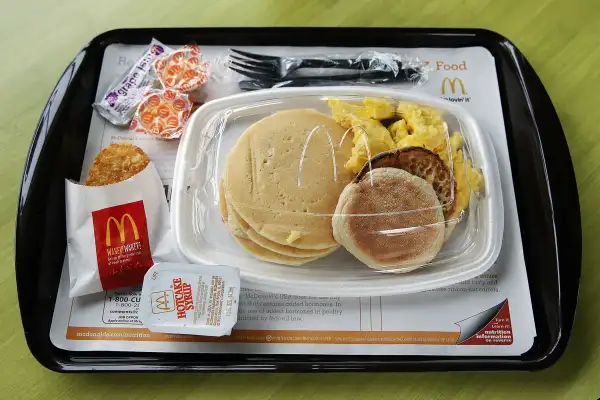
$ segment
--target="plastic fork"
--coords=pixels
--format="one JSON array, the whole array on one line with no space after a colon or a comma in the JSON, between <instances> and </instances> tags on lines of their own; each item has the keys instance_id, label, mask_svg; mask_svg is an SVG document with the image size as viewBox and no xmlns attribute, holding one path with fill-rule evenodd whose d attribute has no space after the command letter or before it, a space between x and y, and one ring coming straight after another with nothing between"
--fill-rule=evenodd
<instances>
[{"instance_id":1,"label":"plastic fork","mask_svg":"<svg viewBox=\"0 0 600 400\"><path fill-rule=\"evenodd\" d=\"M234 54L230 54L230 68L239 73L252 79L263 80L287 80L297 75L294 73L301 69L336 69L360 71L366 71L369 67L370 59L332 59L327 58L317 59L304 59L293 57L279 57L267 55L256 54L235 49L230 49ZM322 75L317 76L322 79ZM339 74L333 76L339 76Z\"/></svg>"},{"instance_id":2,"label":"plastic fork","mask_svg":"<svg viewBox=\"0 0 600 400\"><path fill-rule=\"evenodd\" d=\"M402 81L408 81L409 79L405 77L401 78L392 76L390 73L373 73L365 74L353 73L355 74L339 75L324 77L301 77L285 80L258 79L242 80L237 83L241 90L247 91L263 89L289 87L322 86L327 86L343 84L352 81L359 81L368 79L369 83L381 83L390 82L395 80Z\"/></svg>"}]
</instances>

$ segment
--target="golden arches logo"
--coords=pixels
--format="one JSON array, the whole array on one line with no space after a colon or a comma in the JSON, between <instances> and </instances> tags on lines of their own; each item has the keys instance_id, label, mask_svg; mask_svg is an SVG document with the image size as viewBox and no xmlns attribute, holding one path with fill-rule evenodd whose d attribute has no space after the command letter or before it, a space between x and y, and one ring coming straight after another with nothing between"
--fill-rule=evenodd
<instances>
[{"instance_id":1,"label":"golden arches logo","mask_svg":"<svg viewBox=\"0 0 600 400\"><path fill-rule=\"evenodd\" d=\"M156 298L156 308L163 311L166 311L171 309L167 295L167 293L166 292L162 294L162 296Z\"/></svg>"},{"instance_id":2,"label":"golden arches logo","mask_svg":"<svg viewBox=\"0 0 600 400\"><path fill-rule=\"evenodd\" d=\"M112 220L113 221L119 232L121 243L125 243L125 228L124 224L127 217L133 230L135 240L139 240L139 235L137 226L134 220L129 213L125 213L121 218L120 222L115 218L111 216L107 221L106 230L106 246L110 247L111 245L110 224Z\"/></svg>"},{"instance_id":3,"label":"golden arches logo","mask_svg":"<svg viewBox=\"0 0 600 400\"><path fill-rule=\"evenodd\" d=\"M441 94L444 95L446 94L446 88L448 83L450 90L452 94L456 94L456 85L457 81L459 83L462 95L466 95L465 87L464 86L463 81L459 78L456 77L452 79L451 79L447 77L442 81L441 90Z\"/></svg>"},{"instance_id":4,"label":"golden arches logo","mask_svg":"<svg viewBox=\"0 0 600 400\"><path fill-rule=\"evenodd\" d=\"M155 314L175 311L175 303L173 291L169 290L154 292L151 293L151 297L152 311Z\"/></svg>"}]
</instances>

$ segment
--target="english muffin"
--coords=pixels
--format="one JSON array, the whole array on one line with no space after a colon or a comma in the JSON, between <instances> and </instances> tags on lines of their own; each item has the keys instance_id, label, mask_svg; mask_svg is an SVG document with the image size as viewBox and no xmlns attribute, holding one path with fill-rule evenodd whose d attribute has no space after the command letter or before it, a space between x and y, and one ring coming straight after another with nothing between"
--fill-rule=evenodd
<instances>
[{"instance_id":1,"label":"english muffin","mask_svg":"<svg viewBox=\"0 0 600 400\"><path fill-rule=\"evenodd\" d=\"M341 194L332 223L335 239L357 258L371 268L393 272L406 272L428 263L436 256L443 244L445 228L443 211L435 191L427 181L401 169L393 168L378 168L363 175L361 179L348 185Z\"/></svg>"},{"instance_id":2,"label":"english muffin","mask_svg":"<svg viewBox=\"0 0 600 400\"><path fill-rule=\"evenodd\" d=\"M407 148L397 149L381 153L372 158L370 165L367 162L353 181L358 183L371 169L384 168L388 167L401 169L406 171L425 180L432 185L443 208L445 218L453 216L457 202L453 200L456 193L456 183L453 178L450 170L437 154L423 147L405 147Z\"/></svg>"}]
</instances>

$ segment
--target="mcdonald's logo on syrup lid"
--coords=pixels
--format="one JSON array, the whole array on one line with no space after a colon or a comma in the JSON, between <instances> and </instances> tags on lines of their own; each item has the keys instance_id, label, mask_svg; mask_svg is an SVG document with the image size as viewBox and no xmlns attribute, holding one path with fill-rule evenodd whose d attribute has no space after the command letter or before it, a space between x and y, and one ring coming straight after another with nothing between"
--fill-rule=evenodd
<instances>
[{"instance_id":1,"label":"mcdonald's logo on syrup lid","mask_svg":"<svg viewBox=\"0 0 600 400\"><path fill-rule=\"evenodd\" d=\"M170 312L175 311L175 301L174 294L172 290L163 290L165 291L152 292L151 297L152 313L155 314Z\"/></svg>"}]
</instances>

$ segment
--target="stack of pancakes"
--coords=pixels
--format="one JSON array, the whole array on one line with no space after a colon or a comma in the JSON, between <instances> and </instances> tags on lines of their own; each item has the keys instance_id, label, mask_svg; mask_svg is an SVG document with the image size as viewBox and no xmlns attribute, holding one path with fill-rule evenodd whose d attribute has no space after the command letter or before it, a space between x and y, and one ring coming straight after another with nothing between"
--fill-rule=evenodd
<instances>
[{"instance_id":1,"label":"stack of pancakes","mask_svg":"<svg viewBox=\"0 0 600 400\"><path fill-rule=\"evenodd\" d=\"M278 112L255 123L245 131L229 154L223 175L219 184L221 213L223 220L237 242L247 251L261 260L288 265L300 265L328 255L340 247L333 236L332 219L340 194L353 177L343 168L351 153L352 143L350 139L342 141L345 131L331 117L313 110L299 109Z\"/></svg>"}]
</instances>

